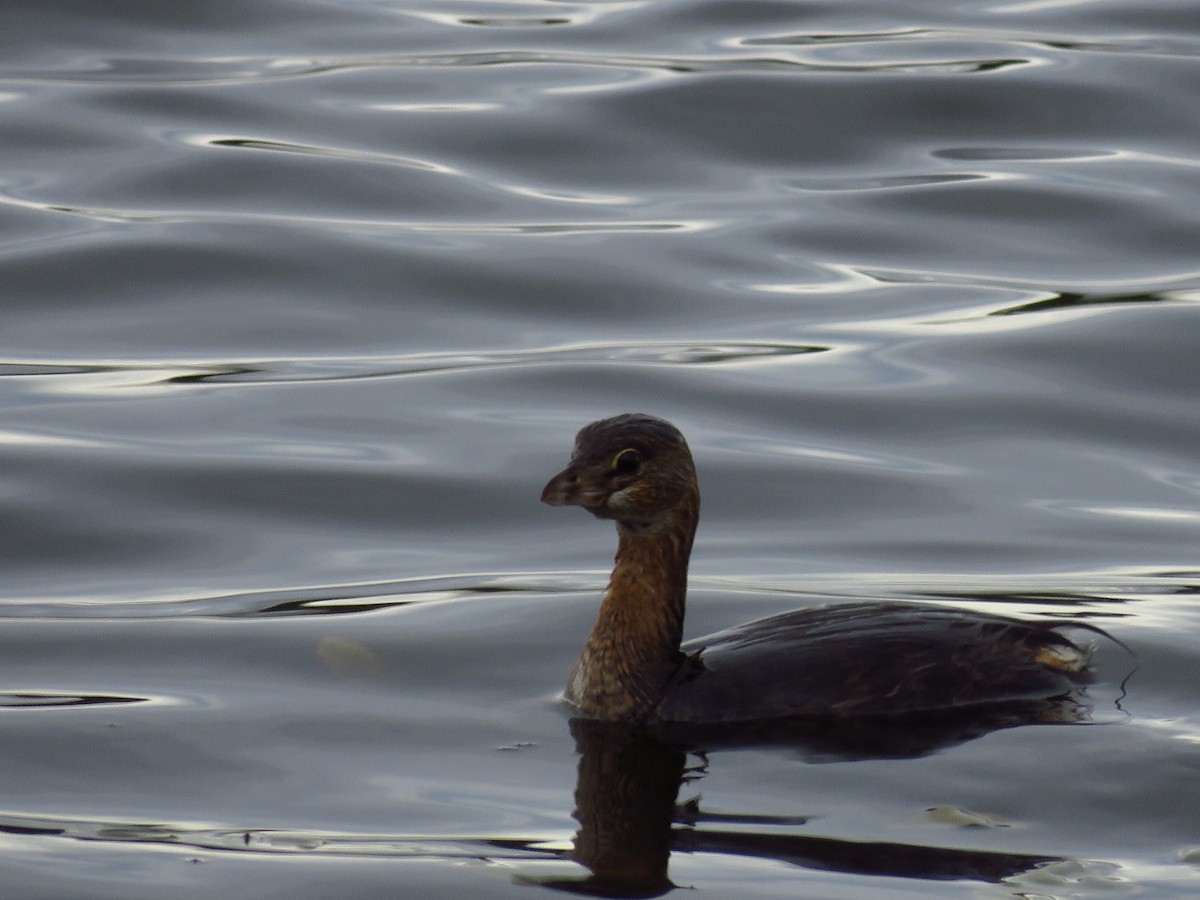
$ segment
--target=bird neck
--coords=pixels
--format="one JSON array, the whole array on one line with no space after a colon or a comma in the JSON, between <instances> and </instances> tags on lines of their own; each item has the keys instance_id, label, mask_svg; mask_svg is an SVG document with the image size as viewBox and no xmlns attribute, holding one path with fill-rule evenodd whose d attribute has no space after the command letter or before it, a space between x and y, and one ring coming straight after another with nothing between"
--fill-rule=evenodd
<instances>
[{"instance_id":1,"label":"bird neck","mask_svg":"<svg viewBox=\"0 0 1200 900\"><path fill-rule=\"evenodd\" d=\"M644 719L654 711L679 663L685 607L688 564L698 518L699 498L688 498L671 517L649 525L618 524L619 544L613 569L596 622L569 681L565 697L587 718L615 721Z\"/></svg>"}]
</instances>

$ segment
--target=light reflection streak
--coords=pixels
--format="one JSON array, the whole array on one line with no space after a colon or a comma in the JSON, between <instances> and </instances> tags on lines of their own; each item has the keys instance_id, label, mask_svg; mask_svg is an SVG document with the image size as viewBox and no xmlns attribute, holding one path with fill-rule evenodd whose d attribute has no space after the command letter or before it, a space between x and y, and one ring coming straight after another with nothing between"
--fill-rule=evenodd
<instances>
[{"instance_id":1,"label":"light reflection streak","mask_svg":"<svg viewBox=\"0 0 1200 900\"><path fill-rule=\"evenodd\" d=\"M366 104L363 108L387 112L416 113L462 113L498 110L503 108L502 104L494 102L413 102L411 103L388 103Z\"/></svg>"},{"instance_id":2,"label":"light reflection streak","mask_svg":"<svg viewBox=\"0 0 1200 900\"><path fill-rule=\"evenodd\" d=\"M489 26L511 28L540 28L548 24L576 26L589 25L609 16L617 16L644 8L651 0L625 0L625 2L586 3L582 4L556 2L543 8L554 14L542 16L491 16L451 14L414 9L403 10L401 14L414 19L450 28ZM522 10L530 8L526 0L508 0L508 4ZM492 0L493 6L505 0Z\"/></svg>"},{"instance_id":3,"label":"light reflection streak","mask_svg":"<svg viewBox=\"0 0 1200 900\"><path fill-rule=\"evenodd\" d=\"M117 394L145 393L165 388L179 390L194 385L262 385L340 381L540 365L592 363L597 365L626 363L669 366L746 366L777 362L830 351L831 346L761 342L698 342L635 341L598 344L587 343L493 351L451 351L381 356L315 357L216 361L130 360L102 360L62 363L0 361L0 377L8 366L18 370L42 366L49 370L41 373L16 372L7 377L28 379L45 393L73 396L105 396Z\"/></svg>"},{"instance_id":4,"label":"light reflection streak","mask_svg":"<svg viewBox=\"0 0 1200 900\"><path fill-rule=\"evenodd\" d=\"M337 229L364 234L508 235L530 237L552 237L611 234L688 234L713 230L724 224L720 219L677 220L567 221L550 220L525 222L468 220L458 222L353 218L349 217L224 211L214 212L191 210L135 210L106 207L63 204L0 196L0 204L38 211L71 215L98 222L124 224L177 224L181 223L225 225L251 223L261 223L312 227L318 230Z\"/></svg>"},{"instance_id":5,"label":"light reflection streak","mask_svg":"<svg viewBox=\"0 0 1200 900\"><path fill-rule=\"evenodd\" d=\"M768 282L748 283L744 285L745 289L771 294L792 295L827 294L845 294L884 288L886 284L870 273L848 265L826 264L819 270L828 277L807 282L784 282L774 283Z\"/></svg>"},{"instance_id":6,"label":"light reflection streak","mask_svg":"<svg viewBox=\"0 0 1200 900\"><path fill-rule=\"evenodd\" d=\"M65 447L94 449L106 446L105 442L92 439L87 439L57 435L41 434L11 430L0 430L0 445L22 446Z\"/></svg>"},{"instance_id":7,"label":"light reflection streak","mask_svg":"<svg viewBox=\"0 0 1200 900\"><path fill-rule=\"evenodd\" d=\"M234 149L308 155L362 162L377 163L450 175L461 175L465 173L453 167L431 161L389 154L323 146L301 144L273 139L232 136L192 134L182 136L181 143L204 148Z\"/></svg>"},{"instance_id":8,"label":"light reflection streak","mask_svg":"<svg viewBox=\"0 0 1200 900\"><path fill-rule=\"evenodd\" d=\"M1084 613L1120 620L1123 633L1130 629L1190 633L1198 616L1196 598L1200 591L1200 572L1183 568L1173 571L1125 567L1106 570L998 575L877 572L746 575L692 574L688 580L692 591L808 599L818 603L871 597L952 603L957 606L995 612L1000 603L1006 613L1044 616L1057 608L1074 617ZM485 601L494 595L593 595L604 588L608 569L482 571L413 576L408 578L256 589L213 594L200 589L164 591L148 596L92 593L79 597L8 597L0 607L0 617L79 618L255 617L262 615L304 615L372 612L403 607Z\"/></svg>"},{"instance_id":9,"label":"light reflection streak","mask_svg":"<svg viewBox=\"0 0 1200 900\"><path fill-rule=\"evenodd\" d=\"M635 204L638 200L636 196L578 192L580 191L563 191L516 185L497 185L503 189L515 195L556 202L612 206Z\"/></svg>"},{"instance_id":10,"label":"light reflection streak","mask_svg":"<svg viewBox=\"0 0 1200 900\"><path fill-rule=\"evenodd\" d=\"M1192 286L1200 281L1200 272L1188 272L1143 279L1106 280L1057 292L1037 289L1026 283L988 276L913 270L863 268L859 270L864 277L874 279L877 287L897 285L922 285L941 288L991 289L1009 293L1015 297L1001 304L988 304L947 310L938 316L929 314L828 324L834 330L896 334L925 334L932 333L965 335L1023 330L1044 326L1047 321L1067 322L1101 315L1139 303L1190 304L1200 299L1200 288Z\"/></svg>"},{"instance_id":11,"label":"light reflection streak","mask_svg":"<svg viewBox=\"0 0 1200 900\"><path fill-rule=\"evenodd\" d=\"M1164 734L1168 738L1194 744L1200 745L1200 722L1190 720L1180 717L1151 717L1139 716L1135 719L1137 726Z\"/></svg>"},{"instance_id":12,"label":"light reflection streak","mask_svg":"<svg viewBox=\"0 0 1200 900\"><path fill-rule=\"evenodd\" d=\"M1200 524L1200 512L1192 510L1139 507L1124 507L1082 506L1077 508L1078 511L1105 516L1172 523Z\"/></svg>"}]
</instances>

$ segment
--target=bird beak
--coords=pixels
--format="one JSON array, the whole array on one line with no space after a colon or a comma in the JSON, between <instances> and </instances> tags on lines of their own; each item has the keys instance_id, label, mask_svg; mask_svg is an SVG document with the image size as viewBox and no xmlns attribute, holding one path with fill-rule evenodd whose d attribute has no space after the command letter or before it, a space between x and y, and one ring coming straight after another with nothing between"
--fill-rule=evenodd
<instances>
[{"instance_id":1,"label":"bird beak","mask_svg":"<svg viewBox=\"0 0 1200 900\"><path fill-rule=\"evenodd\" d=\"M580 489L577 475L572 465L568 467L553 477L546 485L541 494L541 502L554 506L581 505Z\"/></svg>"}]
</instances>

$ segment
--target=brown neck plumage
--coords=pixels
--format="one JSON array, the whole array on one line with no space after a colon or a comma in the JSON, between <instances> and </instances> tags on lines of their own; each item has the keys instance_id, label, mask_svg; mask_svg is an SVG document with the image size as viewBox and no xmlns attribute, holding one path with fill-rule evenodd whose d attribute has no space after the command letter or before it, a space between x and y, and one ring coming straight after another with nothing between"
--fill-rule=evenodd
<instances>
[{"instance_id":1,"label":"brown neck plumage","mask_svg":"<svg viewBox=\"0 0 1200 900\"><path fill-rule=\"evenodd\" d=\"M699 514L699 492L687 497L668 517L651 524L618 523L619 545L610 581L594 627L567 684L566 697L585 717L612 721L644 719L654 711L679 663L685 606L688 563Z\"/></svg>"}]
</instances>

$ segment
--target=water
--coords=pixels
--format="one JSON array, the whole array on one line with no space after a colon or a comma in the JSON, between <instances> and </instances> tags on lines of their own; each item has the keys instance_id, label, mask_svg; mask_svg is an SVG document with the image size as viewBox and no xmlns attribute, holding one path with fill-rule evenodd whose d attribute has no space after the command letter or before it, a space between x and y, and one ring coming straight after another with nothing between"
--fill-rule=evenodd
<instances>
[{"instance_id":1,"label":"water","mask_svg":"<svg viewBox=\"0 0 1200 900\"><path fill-rule=\"evenodd\" d=\"M1200 890L1199 556L1200 334L1200 22L1189 5L1166 2L867 3L227 0L197 4L75 1L0 5L0 403L0 730L0 865L7 895L26 897L534 896L578 878L597 807L611 801L647 849L643 891L687 885L714 897L1195 896ZM896 758L847 758L770 745L680 758L604 736L574 735L555 698L593 616L614 536L587 516L536 503L582 423L627 409L658 413L683 427L698 457L706 506L693 564L691 636L778 610L839 598L924 598L1010 613L1087 615L1132 646L1141 661L1118 704L1121 652L1102 653L1093 727L1026 725ZM589 773L606 760L647 783L612 784Z\"/></svg>"}]
</instances>

